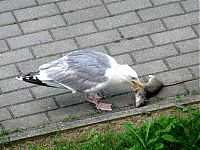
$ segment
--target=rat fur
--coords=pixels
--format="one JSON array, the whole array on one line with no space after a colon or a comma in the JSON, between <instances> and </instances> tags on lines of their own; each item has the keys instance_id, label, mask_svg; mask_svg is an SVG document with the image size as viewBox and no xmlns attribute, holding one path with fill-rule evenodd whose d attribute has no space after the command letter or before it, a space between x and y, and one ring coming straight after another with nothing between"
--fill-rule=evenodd
<instances>
[{"instance_id":1,"label":"rat fur","mask_svg":"<svg viewBox=\"0 0 200 150\"><path fill-rule=\"evenodd\" d=\"M137 89L135 92L135 98L136 102L135 103L135 107L139 107L144 105L147 100L147 98L151 97L152 96L157 94L164 86L164 84L159 80L152 75L149 75L149 80L148 82L144 84L144 89Z\"/></svg>"}]
</instances>

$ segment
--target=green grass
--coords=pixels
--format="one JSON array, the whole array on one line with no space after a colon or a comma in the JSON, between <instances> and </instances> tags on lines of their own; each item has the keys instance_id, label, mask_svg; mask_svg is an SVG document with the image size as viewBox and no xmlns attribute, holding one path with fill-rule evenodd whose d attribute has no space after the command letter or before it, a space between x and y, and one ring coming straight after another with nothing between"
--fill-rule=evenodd
<instances>
[{"instance_id":1,"label":"green grass","mask_svg":"<svg viewBox=\"0 0 200 150\"><path fill-rule=\"evenodd\" d=\"M8 142L9 140L9 136L11 133L20 132L24 129L18 128L14 129L16 130L5 129L1 130L0 133L0 150L4 148L6 144L10 143Z\"/></svg>"},{"instance_id":2,"label":"green grass","mask_svg":"<svg viewBox=\"0 0 200 150\"><path fill-rule=\"evenodd\" d=\"M200 89L195 89L191 92L194 94L196 94L200 95Z\"/></svg>"},{"instance_id":3,"label":"green grass","mask_svg":"<svg viewBox=\"0 0 200 150\"><path fill-rule=\"evenodd\" d=\"M180 100L185 98L185 94L178 94L174 97L179 100Z\"/></svg>"},{"instance_id":4,"label":"green grass","mask_svg":"<svg viewBox=\"0 0 200 150\"><path fill-rule=\"evenodd\" d=\"M11 132L12 131L3 129L0 133L0 149L2 149L5 145L5 144L7 141L8 140L7 137Z\"/></svg>"},{"instance_id":5,"label":"green grass","mask_svg":"<svg viewBox=\"0 0 200 150\"><path fill-rule=\"evenodd\" d=\"M71 115L68 116L63 119L64 122L68 121L72 121L78 118L78 117Z\"/></svg>"},{"instance_id":6,"label":"green grass","mask_svg":"<svg viewBox=\"0 0 200 150\"><path fill-rule=\"evenodd\" d=\"M169 150L173 149L180 150L196 150L200 149L198 146L200 145L200 111L191 109L188 107L176 105L176 108L182 112L182 117L179 116L181 115L162 116L157 119L152 119L142 123L140 127L136 128L133 124L129 123L128 122L124 124L124 129L117 133L113 131L111 127L108 128L106 133L99 133L93 129L83 137L79 138L79 140L74 139L74 141L70 142L55 140L52 148L48 148L35 146L31 145L28 150L159 150L157 149Z\"/></svg>"}]
</instances>

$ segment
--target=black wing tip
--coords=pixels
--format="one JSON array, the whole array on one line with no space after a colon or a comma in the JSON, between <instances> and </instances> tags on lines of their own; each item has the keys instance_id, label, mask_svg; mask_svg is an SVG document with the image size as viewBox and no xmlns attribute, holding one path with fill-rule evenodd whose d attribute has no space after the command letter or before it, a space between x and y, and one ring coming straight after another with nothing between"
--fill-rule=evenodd
<instances>
[{"instance_id":1,"label":"black wing tip","mask_svg":"<svg viewBox=\"0 0 200 150\"><path fill-rule=\"evenodd\" d=\"M54 87L55 86L48 85L45 83L44 83L35 76L30 76L30 74L28 74L24 76L17 76L16 79L22 81L34 84L44 86L50 87Z\"/></svg>"},{"instance_id":2,"label":"black wing tip","mask_svg":"<svg viewBox=\"0 0 200 150\"><path fill-rule=\"evenodd\" d=\"M46 86L48 85L44 83L35 76L30 76L30 74L26 74L28 75L21 76L17 76L16 79L22 81L28 82L29 83L36 84Z\"/></svg>"}]
</instances>

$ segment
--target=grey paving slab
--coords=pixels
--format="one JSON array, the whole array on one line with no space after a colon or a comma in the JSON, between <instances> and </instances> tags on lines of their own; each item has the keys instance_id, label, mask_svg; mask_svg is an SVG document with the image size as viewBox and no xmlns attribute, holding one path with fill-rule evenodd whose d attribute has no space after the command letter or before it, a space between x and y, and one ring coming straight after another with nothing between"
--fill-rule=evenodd
<instances>
[{"instance_id":1,"label":"grey paving slab","mask_svg":"<svg viewBox=\"0 0 200 150\"><path fill-rule=\"evenodd\" d=\"M149 0L123 0L125 1L121 1L116 3L108 4L107 7L109 11L112 15L117 14L124 13L130 11L137 10L142 8L146 8L152 6Z\"/></svg>"},{"instance_id":2,"label":"grey paving slab","mask_svg":"<svg viewBox=\"0 0 200 150\"><path fill-rule=\"evenodd\" d=\"M0 21L0 26L4 25L11 24L15 23L16 21L14 17L11 12L5 12L7 13L1 13L0 16L1 23Z\"/></svg>"},{"instance_id":3,"label":"grey paving slab","mask_svg":"<svg viewBox=\"0 0 200 150\"><path fill-rule=\"evenodd\" d=\"M65 25L65 23L63 19L59 14L58 16L54 16L45 18L42 18L37 20L31 21L20 23L20 25L22 29L24 32L25 33L29 33L37 31L49 29L63 26Z\"/></svg>"},{"instance_id":4,"label":"grey paving slab","mask_svg":"<svg viewBox=\"0 0 200 150\"><path fill-rule=\"evenodd\" d=\"M188 69L184 68L183 69L179 69L171 71L169 71L162 73L157 74L156 77L162 81L163 81L164 84L172 83L178 81L182 81L186 80L191 79L193 78L191 74Z\"/></svg>"},{"instance_id":5,"label":"grey paving slab","mask_svg":"<svg viewBox=\"0 0 200 150\"><path fill-rule=\"evenodd\" d=\"M148 35L146 34L154 33L162 31L165 31L166 30L161 21L160 20L156 20L156 21L147 22L135 25L127 26L119 29L124 36L124 37L128 38L126 37L135 37L143 35Z\"/></svg>"},{"instance_id":6,"label":"grey paving slab","mask_svg":"<svg viewBox=\"0 0 200 150\"><path fill-rule=\"evenodd\" d=\"M104 46L100 45L101 46L97 46L90 48L84 48L80 50L91 50L98 51L103 53L108 54L108 53Z\"/></svg>"},{"instance_id":7,"label":"grey paving slab","mask_svg":"<svg viewBox=\"0 0 200 150\"><path fill-rule=\"evenodd\" d=\"M90 47L88 49L88 47L80 49L81 50L85 50L98 51L103 53L108 54L108 53L104 46L102 45L98 46ZM70 52L66 52L66 53L61 54L61 56L64 56L68 54Z\"/></svg>"},{"instance_id":8,"label":"grey paving slab","mask_svg":"<svg viewBox=\"0 0 200 150\"><path fill-rule=\"evenodd\" d=\"M200 77L200 65L195 65L197 66L189 67L190 71L191 70L195 77Z\"/></svg>"},{"instance_id":9,"label":"grey paving slab","mask_svg":"<svg viewBox=\"0 0 200 150\"><path fill-rule=\"evenodd\" d=\"M19 75L19 73L17 69L14 64L10 64L12 65L8 65L0 67L0 79L2 79L15 76Z\"/></svg>"},{"instance_id":10,"label":"grey paving slab","mask_svg":"<svg viewBox=\"0 0 200 150\"><path fill-rule=\"evenodd\" d=\"M0 39L6 38L9 37L21 35L22 33L18 25L14 24L15 25L9 25L0 27Z\"/></svg>"},{"instance_id":11,"label":"grey paving slab","mask_svg":"<svg viewBox=\"0 0 200 150\"><path fill-rule=\"evenodd\" d=\"M151 35L152 40L154 41L156 45L164 44L172 42L174 42L182 40L189 39L197 36L195 35L194 31L190 28L192 27L187 27L185 28L181 28L169 31L159 33ZM188 36L185 36L186 35Z\"/></svg>"},{"instance_id":12,"label":"grey paving slab","mask_svg":"<svg viewBox=\"0 0 200 150\"><path fill-rule=\"evenodd\" d=\"M0 40L0 53L4 52L9 50L9 49L5 41L4 40Z\"/></svg>"},{"instance_id":13,"label":"grey paving slab","mask_svg":"<svg viewBox=\"0 0 200 150\"><path fill-rule=\"evenodd\" d=\"M38 86L31 88L31 90L32 92L36 98L41 98L48 97L54 95L56 95L68 92L70 91L67 89L62 89L54 88L39 86Z\"/></svg>"},{"instance_id":14,"label":"grey paving slab","mask_svg":"<svg viewBox=\"0 0 200 150\"><path fill-rule=\"evenodd\" d=\"M22 62L17 64L18 67L22 73L23 74L27 74L31 72L35 72L38 71L40 65L41 66L43 64L44 64L51 61L55 60L59 58L59 56L55 55L57 56L46 57L33 60L25 61Z\"/></svg>"},{"instance_id":15,"label":"grey paving slab","mask_svg":"<svg viewBox=\"0 0 200 150\"><path fill-rule=\"evenodd\" d=\"M12 119L12 117L10 113L7 108L0 108L0 121L11 119Z\"/></svg>"},{"instance_id":16,"label":"grey paving slab","mask_svg":"<svg viewBox=\"0 0 200 150\"><path fill-rule=\"evenodd\" d=\"M175 16L163 19L163 20L165 24L168 29L172 29L186 26L195 24L199 23L199 12L191 12L193 13L188 13L183 15Z\"/></svg>"},{"instance_id":17,"label":"grey paving slab","mask_svg":"<svg viewBox=\"0 0 200 150\"><path fill-rule=\"evenodd\" d=\"M65 40L59 41L54 42L45 44L32 47L34 54L38 57L39 57L55 54L67 52L71 51L75 49L77 49L77 45L75 44L74 40L70 39L69 40Z\"/></svg>"},{"instance_id":18,"label":"grey paving slab","mask_svg":"<svg viewBox=\"0 0 200 150\"><path fill-rule=\"evenodd\" d=\"M156 60L158 61L153 61L146 63L135 65L132 67L135 69L139 76L147 75L159 72L162 72L168 70L167 66L165 64L162 60Z\"/></svg>"},{"instance_id":19,"label":"grey paving slab","mask_svg":"<svg viewBox=\"0 0 200 150\"><path fill-rule=\"evenodd\" d=\"M33 99L30 93L27 89L23 89L25 90L20 90L4 94L2 94L1 93L0 98L1 104L0 102L0 107L11 105L12 105L24 102L33 100Z\"/></svg>"},{"instance_id":20,"label":"grey paving slab","mask_svg":"<svg viewBox=\"0 0 200 150\"><path fill-rule=\"evenodd\" d=\"M193 26L195 31L196 31L199 37L200 34L200 25L198 24Z\"/></svg>"},{"instance_id":21,"label":"grey paving slab","mask_svg":"<svg viewBox=\"0 0 200 150\"><path fill-rule=\"evenodd\" d=\"M85 102L86 101L85 98L85 94L83 93L65 93L67 94L63 94L56 96L55 97L55 98L58 103L60 107L64 107L73 105Z\"/></svg>"},{"instance_id":22,"label":"grey paving slab","mask_svg":"<svg viewBox=\"0 0 200 150\"><path fill-rule=\"evenodd\" d=\"M169 3L174 2L180 2L182 0L153 0L151 1L155 4L153 5L160 5Z\"/></svg>"},{"instance_id":23,"label":"grey paving slab","mask_svg":"<svg viewBox=\"0 0 200 150\"><path fill-rule=\"evenodd\" d=\"M174 56L178 55L178 52L172 44L168 44L170 45L161 46L153 48L149 48L144 50L138 51L136 51L132 53L136 61L139 63L147 61L150 61L156 59L161 59L165 57Z\"/></svg>"},{"instance_id":24,"label":"grey paving slab","mask_svg":"<svg viewBox=\"0 0 200 150\"><path fill-rule=\"evenodd\" d=\"M29 8L21 9L14 11L14 13L16 17L19 22L33 19L43 17L45 17L58 14L59 12L59 11L55 4L51 3L53 4L50 4L38 6L33 7Z\"/></svg>"},{"instance_id":25,"label":"grey paving slab","mask_svg":"<svg viewBox=\"0 0 200 150\"><path fill-rule=\"evenodd\" d=\"M187 1L183 1L182 4L184 8L186 11L187 12L198 10L199 10L199 0L185 0Z\"/></svg>"},{"instance_id":26,"label":"grey paving slab","mask_svg":"<svg viewBox=\"0 0 200 150\"><path fill-rule=\"evenodd\" d=\"M3 53L0 54L0 65L3 65L13 63L22 61L32 59L33 57L33 56L28 48L26 48L22 49L13 51L10 51Z\"/></svg>"},{"instance_id":27,"label":"grey paving slab","mask_svg":"<svg viewBox=\"0 0 200 150\"><path fill-rule=\"evenodd\" d=\"M113 97L107 98L109 99L102 100L102 102L111 103L112 103L112 106L113 110L126 107L131 106L133 106L134 102L134 95L131 93L127 93L129 94L115 96Z\"/></svg>"},{"instance_id":28,"label":"grey paving slab","mask_svg":"<svg viewBox=\"0 0 200 150\"><path fill-rule=\"evenodd\" d=\"M173 85L175 86L165 87L155 96L160 97L165 97L163 98L169 97L173 97L179 94L183 94L187 92L184 88L183 85ZM153 97L152 99L154 99ZM174 100L176 100L175 98Z\"/></svg>"},{"instance_id":29,"label":"grey paving slab","mask_svg":"<svg viewBox=\"0 0 200 150\"><path fill-rule=\"evenodd\" d=\"M194 81L185 82L185 84L187 88L187 90L188 88L190 92L194 92L195 90L199 90L200 88L200 80L192 80Z\"/></svg>"},{"instance_id":30,"label":"grey paving slab","mask_svg":"<svg viewBox=\"0 0 200 150\"><path fill-rule=\"evenodd\" d=\"M31 128L34 127L38 126L38 127L49 122L49 121L45 114L43 113L39 114L38 114L24 117L20 118L13 119L5 121L2 122L3 127L8 130L23 129Z\"/></svg>"},{"instance_id":31,"label":"grey paving slab","mask_svg":"<svg viewBox=\"0 0 200 150\"><path fill-rule=\"evenodd\" d=\"M3 79L5 80L0 80L0 87L3 93L4 92L8 92L21 89L24 88L25 88L33 86L33 84L22 82L18 80L14 77L15 78Z\"/></svg>"},{"instance_id":32,"label":"grey paving slab","mask_svg":"<svg viewBox=\"0 0 200 150\"><path fill-rule=\"evenodd\" d=\"M54 109L58 108L57 107L57 106L54 101L54 100L50 98L46 98L48 99L45 99L34 101L29 102L17 105L11 106L10 108L14 116L15 117L19 117L28 115L32 114L46 111Z\"/></svg>"},{"instance_id":33,"label":"grey paving slab","mask_svg":"<svg viewBox=\"0 0 200 150\"><path fill-rule=\"evenodd\" d=\"M8 39L8 42L11 48L13 49L17 49L22 47L31 46L37 44L41 44L43 43L52 41L52 37L50 35L47 31L41 31L43 32L39 32L25 35L21 36L15 37Z\"/></svg>"},{"instance_id":34,"label":"grey paving slab","mask_svg":"<svg viewBox=\"0 0 200 150\"><path fill-rule=\"evenodd\" d=\"M114 43L108 44L106 46L111 54L113 55L125 53L130 52L141 49L146 48L152 47L152 44L147 36L143 36L145 37L136 38L131 40L122 41L118 43Z\"/></svg>"},{"instance_id":35,"label":"grey paving slab","mask_svg":"<svg viewBox=\"0 0 200 150\"><path fill-rule=\"evenodd\" d=\"M170 58L166 59L167 62L172 69L177 68L184 67L192 65L195 65L199 63L199 52L194 52L196 53L191 53L178 56L177 56Z\"/></svg>"},{"instance_id":36,"label":"grey paving slab","mask_svg":"<svg viewBox=\"0 0 200 150\"><path fill-rule=\"evenodd\" d=\"M127 83L123 83L125 84L117 85L113 85L108 87L104 89L100 92L101 95L99 96L102 96L108 99L108 101L111 97L119 95L123 95L130 92L131 90L131 85ZM142 79L141 81L143 81Z\"/></svg>"},{"instance_id":37,"label":"grey paving slab","mask_svg":"<svg viewBox=\"0 0 200 150\"><path fill-rule=\"evenodd\" d=\"M164 5L153 8L146 9L138 11L138 12L142 19L146 21L147 20L149 20L161 18L173 15L183 14L184 12L178 3L176 3L172 4Z\"/></svg>"},{"instance_id":38,"label":"grey paving slab","mask_svg":"<svg viewBox=\"0 0 200 150\"><path fill-rule=\"evenodd\" d=\"M105 7L103 6L98 6L100 7L95 7L81 10L73 12L70 12L63 15L69 24L73 24L81 22L90 21L92 20L101 18L109 16L109 15Z\"/></svg>"},{"instance_id":39,"label":"grey paving slab","mask_svg":"<svg viewBox=\"0 0 200 150\"><path fill-rule=\"evenodd\" d=\"M133 65L134 63L132 59L129 54L122 54L120 55L114 56L113 58L120 64L124 64Z\"/></svg>"},{"instance_id":40,"label":"grey paving slab","mask_svg":"<svg viewBox=\"0 0 200 150\"><path fill-rule=\"evenodd\" d=\"M106 3L108 3L120 1L121 0L102 0Z\"/></svg>"},{"instance_id":41,"label":"grey paving slab","mask_svg":"<svg viewBox=\"0 0 200 150\"><path fill-rule=\"evenodd\" d=\"M57 3L62 13L63 12L68 12L77 10L91 7L96 6L102 4L102 1L100 0L67 0L69 1L65 1L59 2Z\"/></svg>"},{"instance_id":42,"label":"grey paving slab","mask_svg":"<svg viewBox=\"0 0 200 150\"><path fill-rule=\"evenodd\" d=\"M180 50L182 53L186 53L196 51L200 49L199 46L200 39L198 38L196 39L194 39L181 42L176 43L176 45Z\"/></svg>"},{"instance_id":43,"label":"grey paving slab","mask_svg":"<svg viewBox=\"0 0 200 150\"><path fill-rule=\"evenodd\" d=\"M76 38L77 41L82 48L85 47L89 46L93 46L105 43L108 43L113 41L118 40L121 38L120 35L117 30L108 30L110 31L105 31L101 32L88 35L79 37Z\"/></svg>"},{"instance_id":44,"label":"grey paving slab","mask_svg":"<svg viewBox=\"0 0 200 150\"><path fill-rule=\"evenodd\" d=\"M36 5L36 2L33 0L3 0L5 1L1 1L0 4L0 12L10 11L11 10L23 8L32 6Z\"/></svg>"},{"instance_id":45,"label":"grey paving slab","mask_svg":"<svg viewBox=\"0 0 200 150\"><path fill-rule=\"evenodd\" d=\"M64 121L72 119L72 120L78 117L81 117L89 115L95 113L94 109L93 108L90 103L84 103L86 104L81 104L74 106L63 108L56 110L55 110L48 112L49 115L53 121L53 122Z\"/></svg>"},{"instance_id":46,"label":"grey paving slab","mask_svg":"<svg viewBox=\"0 0 200 150\"><path fill-rule=\"evenodd\" d=\"M114 17L110 17L102 19L96 20L95 23L98 29L101 30L113 29L114 28L127 25L140 22L139 18L138 17L135 12L131 12L129 13L123 14L112 16Z\"/></svg>"},{"instance_id":47,"label":"grey paving slab","mask_svg":"<svg viewBox=\"0 0 200 150\"><path fill-rule=\"evenodd\" d=\"M44 4L56 2L60 1L62 0L35 0L40 4Z\"/></svg>"},{"instance_id":48,"label":"grey paving slab","mask_svg":"<svg viewBox=\"0 0 200 150\"><path fill-rule=\"evenodd\" d=\"M67 38L75 37L80 36L86 34L92 33L97 31L97 30L92 22L85 22L87 23L82 23L78 24L65 27L63 27L51 30L53 35L55 38L55 39L59 40Z\"/></svg>"}]
</instances>

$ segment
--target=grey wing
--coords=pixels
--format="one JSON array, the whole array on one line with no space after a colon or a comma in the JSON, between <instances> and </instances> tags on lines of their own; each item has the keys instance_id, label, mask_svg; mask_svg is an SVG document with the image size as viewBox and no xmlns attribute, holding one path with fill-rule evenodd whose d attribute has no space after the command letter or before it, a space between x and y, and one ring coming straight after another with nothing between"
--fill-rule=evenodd
<instances>
[{"instance_id":1,"label":"grey wing","mask_svg":"<svg viewBox=\"0 0 200 150\"><path fill-rule=\"evenodd\" d=\"M49 78L58 83L64 86L72 89L76 91L84 91L93 87L94 87L100 83L104 83L109 79L105 76L106 68L107 70L110 66L109 60L106 55L102 55L101 53L82 51L78 51L80 52L75 52L71 53L68 55L50 63L44 65L40 67L41 70L45 70L46 73L48 77Z\"/></svg>"}]
</instances>

